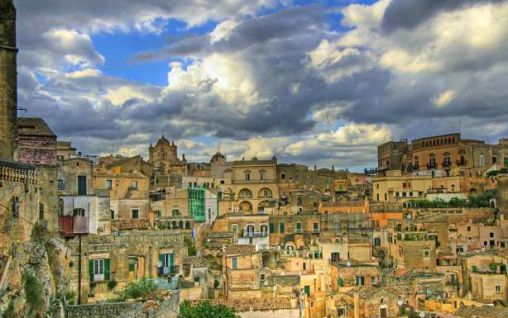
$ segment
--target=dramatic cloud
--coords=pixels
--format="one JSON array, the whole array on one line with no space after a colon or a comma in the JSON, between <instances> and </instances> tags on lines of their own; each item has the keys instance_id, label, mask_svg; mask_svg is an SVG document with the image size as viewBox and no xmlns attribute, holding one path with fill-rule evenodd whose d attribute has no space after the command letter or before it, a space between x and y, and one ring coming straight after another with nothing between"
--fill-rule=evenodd
<instances>
[{"instance_id":1,"label":"dramatic cloud","mask_svg":"<svg viewBox=\"0 0 508 318\"><path fill-rule=\"evenodd\" d=\"M71 139L84 151L94 153L120 152L125 154L146 153L147 145L163 133L178 139L182 151L192 160L207 161L221 143L221 149L232 159L255 156L265 158L275 155L281 160L357 169L375 165L376 145L392 138L411 138L462 130L467 137L485 139L492 142L508 134L506 110L508 71L508 1L398 0L381 0L371 4L355 3L340 7L313 5L294 6L291 1L112 1L38 1L18 0L19 68L19 107L29 107L30 116L43 116L61 137ZM106 54L98 50L93 38L98 34L109 37L148 34L160 36L162 45L146 48L140 45L127 62L142 65L164 61L168 81L163 85L153 85L108 74ZM178 35L166 34L169 27L178 29Z\"/></svg>"}]
</instances>

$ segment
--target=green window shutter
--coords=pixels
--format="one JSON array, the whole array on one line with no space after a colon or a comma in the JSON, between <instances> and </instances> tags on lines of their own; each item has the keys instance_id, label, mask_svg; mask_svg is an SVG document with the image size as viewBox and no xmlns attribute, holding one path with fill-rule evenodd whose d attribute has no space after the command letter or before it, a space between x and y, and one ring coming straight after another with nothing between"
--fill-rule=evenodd
<instances>
[{"instance_id":1,"label":"green window shutter","mask_svg":"<svg viewBox=\"0 0 508 318\"><path fill-rule=\"evenodd\" d=\"M104 260L104 278L106 281L110 279L110 260L109 258Z\"/></svg>"},{"instance_id":2,"label":"green window shutter","mask_svg":"<svg viewBox=\"0 0 508 318\"><path fill-rule=\"evenodd\" d=\"M90 281L92 282L94 279L94 260L89 260L88 264L89 269L89 273Z\"/></svg>"},{"instance_id":3,"label":"green window shutter","mask_svg":"<svg viewBox=\"0 0 508 318\"><path fill-rule=\"evenodd\" d=\"M344 286L344 282L342 278L338 278L338 283L339 287L343 287Z\"/></svg>"},{"instance_id":4,"label":"green window shutter","mask_svg":"<svg viewBox=\"0 0 508 318\"><path fill-rule=\"evenodd\" d=\"M285 225L284 223L280 223L279 226L280 233L285 233Z\"/></svg>"},{"instance_id":5,"label":"green window shutter","mask_svg":"<svg viewBox=\"0 0 508 318\"><path fill-rule=\"evenodd\" d=\"M274 223L270 223L269 226L270 233L275 233L275 227Z\"/></svg>"},{"instance_id":6,"label":"green window shutter","mask_svg":"<svg viewBox=\"0 0 508 318\"><path fill-rule=\"evenodd\" d=\"M304 286L304 293L308 296L310 296L310 286Z\"/></svg>"},{"instance_id":7,"label":"green window shutter","mask_svg":"<svg viewBox=\"0 0 508 318\"><path fill-rule=\"evenodd\" d=\"M158 267L158 271L159 275L163 275L163 271L164 259L164 254L160 253L159 256L159 261L161 265L162 263L161 267Z\"/></svg>"},{"instance_id":8,"label":"green window shutter","mask_svg":"<svg viewBox=\"0 0 508 318\"><path fill-rule=\"evenodd\" d=\"M174 255L175 254L171 253L169 255L169 262L170 272L173 272L174 268Z\"/></svg>"}]
</instances>

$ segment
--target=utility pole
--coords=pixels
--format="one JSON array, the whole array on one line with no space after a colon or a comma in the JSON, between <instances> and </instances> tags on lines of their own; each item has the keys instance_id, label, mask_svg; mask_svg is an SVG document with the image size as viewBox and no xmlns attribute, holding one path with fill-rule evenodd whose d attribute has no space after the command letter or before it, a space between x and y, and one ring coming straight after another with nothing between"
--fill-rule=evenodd
<instances>
[{"instance_id":1,"label":"utility pole","mask_svg":"<svg viewBox=\"0 0 508 318\"><path fill-rule=\"evenodd\" d=\"M78 234L79 247L78 262L78 304L81 304L81 291L82 287L81 283L82 277L81 278L82 272L82 243L81 234Z\"/></svg>"}]
</instances>

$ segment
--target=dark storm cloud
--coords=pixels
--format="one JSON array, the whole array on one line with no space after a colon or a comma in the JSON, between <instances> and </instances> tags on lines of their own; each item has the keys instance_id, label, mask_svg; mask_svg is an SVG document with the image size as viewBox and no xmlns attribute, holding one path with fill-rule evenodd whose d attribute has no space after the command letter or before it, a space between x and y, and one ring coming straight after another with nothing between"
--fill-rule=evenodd
<instances>
[{"instance_id":1,"label":"dark storm cloud","mask_svg":"<svg viewBox=\"0 0 508 318\"><path fill-rule=\"evenodd\" d=\"M392 0L388 6L383 17L382 25L383 29L389 32L399 29L410 29L415 27L436 14L440 12L463 8L463 7L473 5L485 3L499 3L506 0Z\"/></svg>"}]
</instances>

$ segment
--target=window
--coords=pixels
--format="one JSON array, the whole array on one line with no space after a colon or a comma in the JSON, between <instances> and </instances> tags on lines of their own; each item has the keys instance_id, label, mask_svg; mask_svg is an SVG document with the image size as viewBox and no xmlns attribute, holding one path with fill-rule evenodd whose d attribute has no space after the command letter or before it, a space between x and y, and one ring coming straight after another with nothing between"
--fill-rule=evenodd
<instances>
[{"instance_id":1,"label":"window","mask_svg":"<svg viewBox=\"0 0 508 318\"><path fill-rule=\"evenodd\" d=\"M500 294L499 293L501 292L501 286L500 285L496 285L495 288L496 293Z\"/></svg>"},{"instance_id":2,"label":"window","mask_svg":"<svg viewBox=\"0 0 508 318\"><path fill-rule=\"evenodd\" d=\"M430 250L428 249L424 249L423 252L423 256L426 258L430 258Z\"/></svg>"},{"instance_id":3,"label":"window","mask_svg":"<svg viewBox=\"0 0 508 318\"><path fill-rule=\"evenodd\" d=\"M131 189L136 190L138 189L138 183L137 181L133 181L131 184Z\"/></svg>"},{"instance_id":4,"label":"window","mask_svg":"<svg viewBox=\"0 0 508 318\"><path fill-rule=\"evenodd\" d=\"M467 231L470 232L471 231L471 227L469 226L467 226Z\"/></svg>"},{"instance_id":5,"label":"window","mask_svg":"<svg viewBox=\"0 0 508 318\"><path fill-rule=\"evenodd\" d=\"M283 223L279 223L279 232L281 233L285 233L285 224Z\"/></svg>"},{"instance_id":6,"label":"window","mask_svg":"<svg viewBox=\"0 0 508 318\"><path fill-rule=\"evenodd\" d=\"M129 272L137 272L138 264L138 260L137 256L129 256L128 268Z\"/></svg>"},{"instance_id":7,"label":"window","mask_svg":"<svg viewBox=\"0 0 508 318\"><path fill-rule=\"evenodd\" d=\"M113 221L115 218L115 211L111 209L110 212L110 216Z\"/></svg>"},{"instance_id":8,"label":"window","mask_svg":"<svg viewBox=\"0 0 508 318\"><path fill-rule=\"evenodd\" d=\"M275 233L275 227L274 223L270 223L269 226L270 233Z\"/></svg>"},{"instance_id":9,"label":"window","mask_svg":"<svg viewBox=\"0 0 508 318\"><path fill-rule=\"evenodd\" d=\"M494 237L494 233L492 232L490 232L489 235L492 239Z\"/></svg>"},{"instance_id":10,"label":"window","mask_svg":"<svg viewBox=\"0 0 508 318\"><path fill-rule=\"evenodd\" d=\"M378 247L381 246L381 239L379 237L375 237L377 238L374 238L374 246Z\"/></svg>"},{"instance_id":11,"label":"window","mask_svg":"<svg viewBox=\"0 0 508 318\"><path fill-rule=\"evenodd\" d=\"M112 188L112 181L111 179L107 179L105 183L105 187L107 190L111 190Z\"/></svg>"},{"instance_id":12,"label":"window","mask_svg":"<svg viewBox=\"0 0 508 318\"><path fill-rule=\"evenodd\" d=\"M285 180L286 177L284 173L281 174L281 179L284 180Z\"/></svg>"},{"instance_id":13,"label":"window","mask_svg":"<svg viewBox=\"0 0 508 318\"><path fill-rule=\"evenodd\" d=\"M364 276L355 276L355 282L357 286L364 286L365 282Z\"/></svg>"},{"instance_id":14,"label":"window","mask_svg":"<svg viewBox=\"0 0 508 318\"><path fill-rule=\"evenodd\" d=\"M160 254L159 255L159 261L158 265L160 265L159 270L159 275L167 275L174 271L174 254L172 253L162 253Z\"/></svg>"},{"instance_id":15,"label":"window","mask_svg":"<svg viewBox=\"0 0 508 318\"><path fill-rule=\"evenodd\" d=\"M375 276L371 276L371 284L374 285L377 283L377 277Z\"/></svg>"},{"instance_id":16,"label":"window","mask_svg":"<svg viewBox=\"0 0 508 318\"><path fill-rule=\"evenodd\" d=\"M87 177L85 176L78 176L77 179L78 182L77 187L78 187L77 189L78 195L86 195L87 191Z\"/></svg>"},{"instance_id":17,"label":"window","mask_svg":"<svg viewBox=\"0 0 508 318\"><path fill-rule=\"evenodd\" d=\"M44 220L44 204L40 203L39 206L39 220Z\"/></svg>"},{"instance_id":18,"label":"window","mask_svg":"<svg viewBox=\"0 0 508 318\"><path fill-rule=\"evenodd\" d=\"M74 216L77 217L75 216L84 217L85 215L85 210L82 208L74 208L73 212L73 216Z\"/></svg>"},{"instance_id":19,"label":"window","mask_svg":"<svg viewBox=\"0 0 508 318\"><path fill-rule=\"evenodd\" d=\"M264 225L264 224L260 226L260 231L263 236L265 236L269 233L267 233L268 231L267 225Z\"/></svg>"},{"instance_id":20,"label":"window","mask_svg":"<svg viewBox=\"0 0 508 318\"><path fill-rule=\"evenodd\" d=\"M58 179L58 190L64 190L65 188L64 180L62 179Z\"/></svg>"},{"instance_id":21,"label":"window","mask_svg":"<svg viewBox=\"0 0 508 318\"><path fill-rule=\"evenodd\" d=\"M313 231L314 233L318 233L319 231L319 224L317 223L313 223Z\"/></svg>"},{"instance_id":22,"label":"window","mask_svg":"<svg viewBox=\"0 0 508 318\"><path fill-rule=\"evenodd\" d=\"M102 281L109 280L110 278L110 259L108 258L106 259L95 259L89 260L89 269L90 281Z\"/></svg>"},{"instance_id":23,"label":"window","mask_svg":"<svg viewBox=\"0 0 508 318\"><path fill-rule=\"evenodd\" d=\"M310 287L311 286L307 285L305 286L304 287L304 293L308 296L310 296Z\"/></svg>"},{"instance_id":24,"label":"window","mask_svg":"<svg viewBox=\"0 0 508 318\"><path fill-rule=\"evenodd\" d=\"M332 252L331 255L331 261L332 263L336 263L340 261L340 253L338 252Z\"/></svg>"},{"instance_id":25,"label":"window","mask_svg":"<svg viewBox=\"0 0 508 318\"><path fill-rule=\"evenodd\" d=\"M246 171L245 173L244 171L245 181L250 181L250 171Z\"/></svg>"},{"instance_id":26,"label":"window","mask_svg":"<svg viewBox=\"0 0 508 318\"><path fill-rule=\"evenodd\" d=\"M15 196L14 196L11 201L12 216L14 220L19 218L19 198Z\"/></svg>"},{"instance_id":27,"label":"window","mask_svg":"<svg viewBox=\"0 0 508 318\"><path fill-rule=\"evenodd\" d=\"M259 170L260 180L264 180L266 179L266 175L265 177L266 171L264 170L260 170L260 172Z\"/></svg>"},{"instance_id":28,"label":"window","mask_svg":"<svg viewBox=\"0 0 508 318\"><path fill-rule=\"evenodd\" d=\"M429 156L429 168L434 168L436 165L436 161L435 156L432 152Z\"/></svg>"},{"instance_id":29,"label":"window","mask_svg":"<svg viewBox=\"0 0 508 318\"><path fill-rule=\"evenodd\" d=\"M485 159L483 154L480 154L479 162L480 166L484 166L485 164Z\"/></svg>"},{"instance_id":30,"label":"window","mask_svg":"<svg viewBox=\"0 0 508 318\"><path fill-rule=\"evenodd\" d=\"M138 219L139 217L139 209L133 209L131 210L132 214L132 219Z\"/></svg>"},{"instance_id":31,"label":"window","mask_svg":"<svg viewBox=\"0 0 508 318\"><path fill-rule=\"evenodd\" d=\"M297 222L296 224L296 228L295 233L302 233L302 224L301 222Z\"/></svg>"},{"instance_id":32,"label":"window","mask_svg":"<svg viewBox=\"0 0 508 318\"><path fill-rule=\"evenodd\" d=\"M237 257L233 257L232 260L232 269L237 269L238 265L238 262Z\"/></svg>"},{"instance_id":33,"label":"window","mask_svg":"<svg viewBox=\"0 0 508 318\"><path fill-rule=\"evenodd\" d=\"M337 317L341 317L345 316L346 312L346 309L344 307L338 308L337 314L339 316Z\"/></svg>"}]
</instances>

